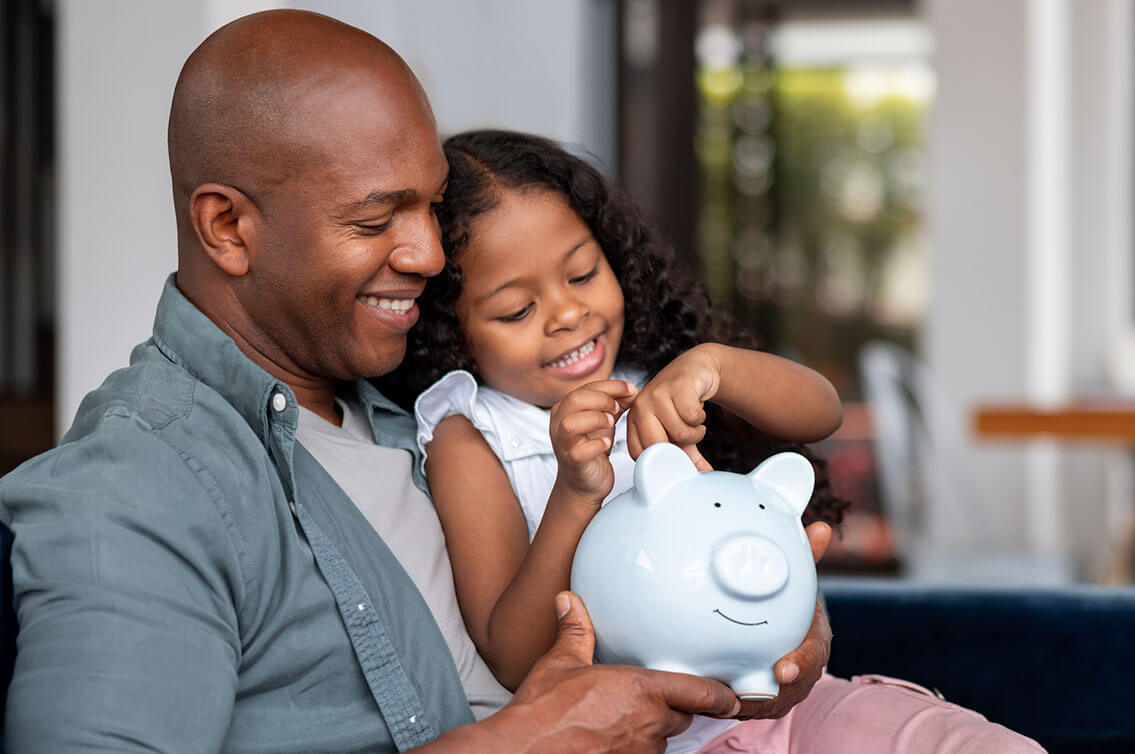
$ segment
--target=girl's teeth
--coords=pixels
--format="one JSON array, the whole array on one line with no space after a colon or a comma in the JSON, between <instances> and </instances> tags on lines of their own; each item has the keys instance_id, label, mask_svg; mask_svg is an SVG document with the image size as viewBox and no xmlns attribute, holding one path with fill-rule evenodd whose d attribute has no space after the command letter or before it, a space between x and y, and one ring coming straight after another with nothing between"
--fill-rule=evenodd
<instances>
[{"instance_id":1,"label":"girl's teeth","mask_svg":"<svg viewBox=\"0 0 1135 754\"><path fill-rule=\"evenodd\" d=\"M566 367L587 356L593 351L597 342L593 339L574 351L549 364L554 368Z\"/></svg>"},{"instance_id":2,"label":"girl's teeth","mask_svg":"<svg viewBox=\"0 0 1135 754\"><path fill-rule=\"evenodd\" d=\"M358 297L361 302L369 306L401 313L406 313L414 304L414 299L403 299L399 300L395 299L379 298L368 295L363 295Z\"/></svg>"}]
</instances>

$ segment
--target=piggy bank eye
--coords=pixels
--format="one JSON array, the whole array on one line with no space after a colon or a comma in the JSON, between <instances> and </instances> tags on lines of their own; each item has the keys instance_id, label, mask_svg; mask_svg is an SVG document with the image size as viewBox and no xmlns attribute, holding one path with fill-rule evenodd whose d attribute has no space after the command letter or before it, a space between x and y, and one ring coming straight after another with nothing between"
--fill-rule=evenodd
<instances>
[{"instance_id":1,"label":"piggy bank eye","mask_svg":"<svg viewBox=\"0 0 1135 754\"><path fill-rule=\"evenodd\" d=\"M719 508L723 506L722 505L720 502L714 502L714 506L715 508Z\"/></svg>"},{"instance_id":2,"label":"piggy bank eye","mask_svg":"<svg viewBox=\"0 0 1135 754\"><path fill-rule=\"evenodd\" d=\"M766 506L762 503L758 503L759 507L761 510L765 510L766 508Z\"/></svg>"}]
</instances>

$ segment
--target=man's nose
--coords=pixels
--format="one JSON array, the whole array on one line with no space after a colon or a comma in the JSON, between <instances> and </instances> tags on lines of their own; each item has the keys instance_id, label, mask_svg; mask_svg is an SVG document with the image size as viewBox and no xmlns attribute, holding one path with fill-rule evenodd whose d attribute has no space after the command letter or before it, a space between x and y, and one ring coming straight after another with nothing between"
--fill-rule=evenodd
<instances>
[{"instance_id":1,"label":"man's nose","mask_svg":"<svg viewBox=\"0 0 1135 754\"><path fill-rule=\"evenodd\" d=\"M436 217L431 210L421 215L415 213L412 221L406 223L403 229L404 233L390 259L391 266L400 273L431 277L440 273L446 263L441 241L441 233Z\"/></svg>"}]
</instances>

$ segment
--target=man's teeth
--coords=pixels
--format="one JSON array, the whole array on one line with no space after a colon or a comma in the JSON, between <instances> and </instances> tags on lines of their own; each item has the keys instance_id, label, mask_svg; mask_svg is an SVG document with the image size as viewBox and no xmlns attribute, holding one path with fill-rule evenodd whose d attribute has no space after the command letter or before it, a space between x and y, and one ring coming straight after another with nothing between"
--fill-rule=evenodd
<instances>
[{"instance_id":1,"label":"man's teeth","mask_svg":"<svg viewBox=\"0 0 1135 754\"><path fill-rule=\"evenodd\" d=\"M378 298L374 296L366 295L361 295L357 299L367 305L381 309L390 310L399 313L405 313L414 305L414 299L396 299Z\"/></svg>"},{"instance_id":2,"label":"man's teeth","mask_svg":"<svg viewBox=\"0 0 1135 754\"><path fill-rule=\"evenodd\" d=\"M597 342L593 339L574 351L548 364L550 368L559 368L568 366L585 357L593 351Z\"/></svg>"}]
</instances>

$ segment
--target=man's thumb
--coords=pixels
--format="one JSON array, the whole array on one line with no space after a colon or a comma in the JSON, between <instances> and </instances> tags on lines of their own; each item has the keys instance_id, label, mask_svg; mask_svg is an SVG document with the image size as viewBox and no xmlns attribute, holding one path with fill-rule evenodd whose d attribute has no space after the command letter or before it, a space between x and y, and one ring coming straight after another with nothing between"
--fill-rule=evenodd
<instances>
[{"instance_id":1,"label":"man's thumb","mask_svg":"<svg viewBox=\"0 0 1135 754\"><path fill-rule=\"evenodd\" d=\"M593 627L586 609L578 596L571 592L565 591L557 594L555 600L555 606L559 622L557 637L553 649L565 653L585 664L592 664L595 644Z\"/></svg>"}]
</instances>

